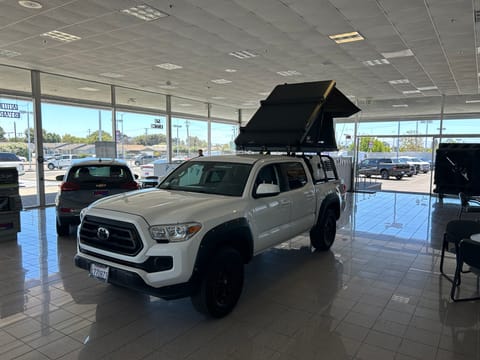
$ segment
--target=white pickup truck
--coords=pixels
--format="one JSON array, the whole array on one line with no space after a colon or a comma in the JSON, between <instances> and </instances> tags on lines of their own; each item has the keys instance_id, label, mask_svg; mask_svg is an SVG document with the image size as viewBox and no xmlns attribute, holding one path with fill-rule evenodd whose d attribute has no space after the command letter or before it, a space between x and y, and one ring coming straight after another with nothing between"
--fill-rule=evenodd
<instances>
[{"instance_id":1,"label":"white pickup truck","mask_svg":"<svg viewBox=\"0 0 480 360\"><path fill-rule=\"evenodd\" d=\"M168 299L191 296L196 309L215 317L224 316L232 310L240 296L243 282L243 266L256 255L297 235L309 231L312 246L319 250L329 250L335 238L336 224L344 204L344 187L337 176L333 160L327 156L302 157L266 155L238 155L195 158L182 164L162 181L158 187L121 194L97 201L82 212L78 236L78 252L75 259L77 266L88 270L91 276L104 281Z\"/></svg>"},{"instance_id":2,"label":"white pickup truck","mask_svg":"<svg viewBox=\"0 0 480 360\"><path fill-rule=\"evenodd\" d=\"M336 89L333 81L280 85L275 88L246 126L241 128L235 142L238 150L259 152L255 154L225 156L197 157L181 164L164 178L157 187L117 195L97 201L82 211L78 235L78 250L75 259L76 265L88 271L91 276L107 282L168 299L190 296L196 309L213 317L224 317L235 307L243 287L244 267L254 256L302 233L309 232L312 248L325 251L331 247L336 235L336 222L340 216L344 205L345 186L339 178L332 158L320 153L324 150L336 150L333 118L350 116L360 110ZM273 152L286 155L269 155Z\"/></svg>"}]
</instances>

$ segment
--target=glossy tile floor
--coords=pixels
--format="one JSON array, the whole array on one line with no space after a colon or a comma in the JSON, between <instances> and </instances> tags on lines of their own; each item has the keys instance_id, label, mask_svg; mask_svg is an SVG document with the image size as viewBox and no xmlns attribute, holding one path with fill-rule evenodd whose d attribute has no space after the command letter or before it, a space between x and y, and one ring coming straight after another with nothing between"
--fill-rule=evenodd
<instances>
[{"instance_id":1,"label":"glossy tile floor","mask_svg":"<svg viewBox=\"0 0 480 360\"><path fill-rule=\"evenodd\" d=\"M231 315L221 320L210 320L194 311L188 299L167 301L139 294L90 279L85 272L74 267L75 237L56 238L54 209L22 211L22 229L17 241L0 241L0 359L163 359L167 360L186 359L369 359L480 359L480 302L452 303L449 298L450 283L438 273L440 241L447 221L456 217L460 205L456 199L440 201L425 195L379 193L353 195L332 250L325 253L311 253L306 236L301 236L257 257L246 268L246 281L244 291L237 307ZM475 277L467 274L463 282L469 292L475 290ZM450 253L446 265L451 272L454 267L454 257Z\"/></svg>"}]
</instances>

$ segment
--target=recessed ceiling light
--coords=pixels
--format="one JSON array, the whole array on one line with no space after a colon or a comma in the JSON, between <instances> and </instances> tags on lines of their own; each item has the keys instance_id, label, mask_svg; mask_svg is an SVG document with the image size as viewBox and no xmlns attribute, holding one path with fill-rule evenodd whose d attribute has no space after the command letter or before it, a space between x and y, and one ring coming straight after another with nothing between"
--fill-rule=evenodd
<instances>
[{"instance_id":1,"label":"recessed ceiling light","mask_svg":"<svg viewBox=\"0 0 480 360\"><path fill-rule=\"evenodd\" d=\"M225 69L225 72L232 73L234 73L238 71L235 69Z\"/></svg>"},{"instance_id":2,"label":"recessed ceiling light","mask_svg":"<svg viewBox=\"0 0 480 360\"><path fill-rule=\"evenodd\" d=\"M286 71L280 71L276 73L280 75L282 76L286 76L284 77L290 76L303 75L299 72L294 70L290 70Z\"/></svg>"},{"instance_id":3,"label":"recessed ceiling light","mask_svg":"<svg viewBox=\"0 0 480 360\"><path fill-rule=\"evenodd\" d=\"M45 33L44 32L41 36L47 37L64 42L70 42L78 40L82 38L75 35L70 34L60 31L54 30L56 31L52 31Z\"/></svg>"},{"instance_id":4,"label":"recessed ceiling light","mask_svg":"<svg viewBox=\"0 0 480 360\"><path fill-rule=\"evenodd\" d=\"M421 91L436 90L438 90L438 87L436 86L428 86L424 87L418 87L417 89Z\"/></svg>"},{"instance_id":5,"label":"recessed ceiling light","mask_svg":"<svg viewBox=\"0 0 480 360\"><path fill-rule=\"evenodd\" d=\"M230 52L229 55L233 56L239 59L247 59L257 57L258 55L251 51L247 50L242 50L244 51L240 51Z\"/></svg>"},{"instance_id":6,"label":"recessed ceiling light","mask_svg":"<svg viewBox=\"0 0 480 360\"><path fill-rule=\"evenodd\" d=\"M170 63L162 63L164 64L160 64L154 65L157 67L162 68L168 70L182 69L183 68L182 66Z\"/></svg>"},{"instance_id":7,"label":"recessed ceiling light","mask_svg":"<svg viewBox=\"0 0 480 360\"><path fill-rule=\"evenodd\" d=\"M465 103L467 104L476 103L480 103L480 100L466 100Z\"/></svg>"},{"instance_id":8,"label":"recessed ceiling light","mask_svg":"<svg viewBox=\"0 0 480 360\"><path fill-rule=\"evenodd\" d=\"M393 104L392 107L397 108L404 108L408 107L408 104Z\"/></svg>"},{"instance_id":9,"label":"recessed ceiling light","mask_svg":"<svg viewBox=\"0 0 480 360\"><path fill-rule=\"evenodd\" d=\"M129 15L134 16L145 21L150 21L169 16L169 15L163 12L148 5L144 4L141 4L136 6L121 10L122 13Z\"/></svg>"},{"instance_id":10,"label":"recessed ceiling light","mask_svg":"<svg viewBox=\"0 0 480 360\"><path fill-rule=\"evenodd\" d=\"M101 73L100 76L102 76L112 78L119 78L124 77L124 75L116 73L107 72L105 73Z\"/></svg>"},{"instance_id":11,"label":"recessed ceiling light","mask_svg":"<svg viewBox=\"0 0 480 360\"><path fill-rule=\"evenodd\" d=\"M224 79L215 79L213 80L210 81L217 84L224 84L231 83L232 81Z\"/></svg>"},{"instance_id":12,"label":"recessed ceiling light","mask_svg":"<svg viewBox=\"0 0 480 360\"><path fill-rule=\"evenodd\" d=\"M44 6L42 4L36 1L30 1L22 0L17 3L23 7L31 9L40 9Z\"/></svg>"},{"instance_id":13,"label":"recessed ceiling light","mask_svg":"<svg viewBox=\"0 0 480 360\"><path fill-rule=\"evenodd\" d=\"M405 57L414 56L413 52L409 49L407 49L403 50L394 52L389 52L381 53L384 58L388 59L392 58Z\"/></svg>"},{"instance_id":14,"label":"recessed ceiling light","mask_svg":"<svg viewBox=\"0 0 480 360\"><path fill-rule=\"evenodd\" d=\"M357 32L350 32L346 33L333 35L329 35L329 38L334 41L338 44L352 42L363 40L364 40L364 37Z\"/></svg>"},{"instance_id":15,"label":"recessed ceiling light","mask_svg":"<svg viewBox=\"0 0 480 360\"><path fill-rule=\"evenodd\" d=\"M406 91L403 91L403 94L419 94L422 92L419 90L410 90Z\"/></svg>"},{"instance_id":16,"label":"recessed ceiling light","mask_svg":"<svg viewBox=\"0 0 480 360\"><path fill-rule=\"evenodd\" d=\"M77 88L80 90L92 92L96 92L100 90L95 88L89 87L80 87L82 88Z\"/></svg>"},{"instance_id":17,"label":"recessed ceiling light","mask_svg":"<svg viewBox=\"0 0 480 360\"><path fill-rule=\"evenodd\" d=\"M218 100L225 99L225 97L221 96L213 96L212 99Z\"/></svg>"},{"instance_id":18,"label":"recessed ceiling light","mask_svg":"<svg viewBox=\"0 0 480 360\"><path fill-rule=\"evenodd\" d=\"M0 56L5 57L13 57L21 55L21 53L4 49L0 49Z\"/></svg>"},{"instance_id":19,"label":"recessed ceiling light","mask_svg":"<svg viewBox=\"0 0 480 360\"><path fill-rule=\"evenodd\" d=\"M364 61L362 63L366 66L373 66L386 64L390 64L390 62L386 59L382 58L384 59L380 59Z\"/></svg>"},{"instance_id":20,"label":"recessed ceiling light","mask_svg":"<svg viewBox=\"0 0 480 360\"><path fill-rule=\"evenodd\" d=\"M393 85L400 84L405 84L409 83L409 80L407 79L399 79L397 80L390 80L389 83Z\"/></svg>"}]
</instances>

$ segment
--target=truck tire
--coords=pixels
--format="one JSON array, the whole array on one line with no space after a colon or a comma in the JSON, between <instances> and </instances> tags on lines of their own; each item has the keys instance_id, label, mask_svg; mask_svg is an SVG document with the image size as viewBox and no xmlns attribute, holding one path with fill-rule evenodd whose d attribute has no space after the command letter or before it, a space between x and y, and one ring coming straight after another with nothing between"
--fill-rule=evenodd
<instances>
[{"instance_id":1,"label":"truck tire","mask_svg":"<svg viewBox=\"0 0 480 360\"><path fill-rule=\"evenodd\" d=\"M54 170L55 168L54 164L50 163L47 165L47 166L49 170Z\"/></svg>"},{"instance_id":2,"label":"truck tire","mask_svg":"<svg viewBox=\"0 0 480 360\"><path fill-rule=\"evenodd\" d=\"M333 209L329 208L325 212L323 217L317 221L317 223L310 231L310 238L311 244L316 250L321 251L327 251L332 245L335 239L336 233L336 217Z\"/></svg>"},{"instance_id":3,"label":"truck tire","mask_svg":"<svg viewBox=\"0 0 480 360\"><path fill-rule=\"evenodd\" d=\"M242 257L238 251L229 247L227 248L221 248L215 255L211 261L202 278L200 288L191 298L192 303L196 310L211 317L218 318L224 317L232 311L239 299L243 286L244 273Z\"/></svg>"},{"instance_id":4,"label":"truck tire","mask_svg":"<svg viewBox=\"0 0 480 360\"><path fill-rule=\"evenodd\" d=\"M396 179L399 180L401 180L403 176L401 175L396 175Z\"/></svg>"},{"instance_id":5,"label":"truck tire","mask_svg":"<svg viewBox=\"0 0 480 360\"><path fill-rule=\"evenodd\" d=\"M67 223L63 223L59 220L57 218L56 225L56 230L58 235L61 236L68 236L70 231L70 225Z\"/></svg>"},{"instance_id":6,"label":"truck tire","mask_svg":"<svg viewBox=\"0 0 480 360\"><path fill-rule=\"evenodd\" d=\"M384 169L385 170L382 170L380 174L382 179L389 179L389 175L388 171Z\"/></svg>"}]
</instances>

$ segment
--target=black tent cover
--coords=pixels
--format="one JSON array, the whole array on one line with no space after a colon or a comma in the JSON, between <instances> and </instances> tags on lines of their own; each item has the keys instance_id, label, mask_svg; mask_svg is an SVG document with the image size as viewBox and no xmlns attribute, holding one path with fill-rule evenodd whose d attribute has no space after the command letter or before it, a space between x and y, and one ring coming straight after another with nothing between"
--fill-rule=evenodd
<instances>
[{"instance_id":1,"label":"black tent cover","mask_svg":"<svg viewBox=\"0 0 480 360\"><path fill-rule=\"evenodd\" d=\"M235 141L237 150L288 152L310 152L333 151L337 150L334 125L333 119L339 117L348 117L361 110L336 88L333 80L290 84L285 84L276 86L266 100L261 101L261 106L244 128L240 127L240 132Z\"/></svg>"}]
</instances>

